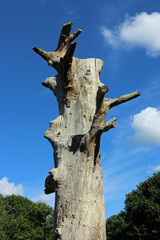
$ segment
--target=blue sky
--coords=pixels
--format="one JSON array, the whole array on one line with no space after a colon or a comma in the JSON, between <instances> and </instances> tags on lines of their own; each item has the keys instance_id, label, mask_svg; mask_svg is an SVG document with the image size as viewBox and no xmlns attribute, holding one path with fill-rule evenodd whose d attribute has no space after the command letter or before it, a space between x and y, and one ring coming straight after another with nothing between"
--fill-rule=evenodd
<instances>
[{"instance_id":1,"label":"blue sky","mask_svg":"<svg viewBox=\"0 0 160 240\"><path fill-rule=\"evenodd\" d=\"M104 134L101 141L101 151L106 210L106 218L121 211L124 206L125 194L133 190L139 182L144 180L154 172L160 169L160 89L160 5L159 0L148 1L140 0L92 0L71 1L59 0L26 0L8 0L0 2L0 14L1 44L0 67L1 81L0 96L1 108L0 143L1 147L0 152L1 165L0 172L0 194L20 194L34 201L42 200L49 204L53 203L54 196L45 196L43 190L44 181L48 172L53 166L53 152L49 142L43 138L43 134L49 126L49 121L55 119L58 115L58 107L55 97L45 88L41 84L47 77L56 75L55 70L48 66L45 61L32 51L32 47L36 46L50 52L56 49L60 31L63 24L67 22L74 21L73 32L79 28L83 30L77 40L78 42L74 56L80 58L89 58L93 57L102 59L104 63L100 78L102 82L108 86L110 90L105 97L114 98L137 90L141 91L141 97L116 107L109 112L105 119L117 117L118 127Z\"/></svg>"}]
</instances>

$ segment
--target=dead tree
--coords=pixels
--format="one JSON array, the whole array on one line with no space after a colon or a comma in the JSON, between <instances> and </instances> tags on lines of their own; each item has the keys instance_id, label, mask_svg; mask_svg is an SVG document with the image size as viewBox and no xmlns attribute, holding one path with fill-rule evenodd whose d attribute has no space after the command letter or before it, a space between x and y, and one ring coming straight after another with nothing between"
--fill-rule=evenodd
<instances>
[{"instance_id":1,"label":"dead tree","mask_svg":"<svg viewBox=\"0 0 160 240\"><path fill-rule=\"evenodd\" d=\"M54 163L55 167L50 170L45 182L45 193L47 194L55 192L55 216L54 239L63 240L106 240L105 221L105 216L104 193L102 180L103 178L99 152L101 134L117 126L115 123L115 117L105 123L105 117L109 109L134 98L140 95L138 91L112 99L103 97L108 92L108 87L103 84L99 79L100 72L103 65L103 60L93 58L87 59L80 59L73 57L77 42L72 41L81 33L80 29L71 35L72 22L63 25L57 48L54 52L47 52L36 47L32 49L48 62L48 64L57 70L58 76L47 78L42 84L53 92L57 99L59 107L59 116L54 121L50 121L50 126L43 136L49 140L54 150Z\"/></svg>"}]
</instances>

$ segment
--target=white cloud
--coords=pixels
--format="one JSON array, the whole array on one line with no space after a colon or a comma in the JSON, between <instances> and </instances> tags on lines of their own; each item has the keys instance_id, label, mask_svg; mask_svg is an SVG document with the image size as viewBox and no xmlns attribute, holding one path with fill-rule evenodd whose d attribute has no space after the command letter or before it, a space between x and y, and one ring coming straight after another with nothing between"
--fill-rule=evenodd
<instances>
[{"instance_id":1,"label":"white cloud","mask_svg":"<svg viewBox=\"0 0 160 240\"><path fill-rule=\"evenodd\" d=\"M155 143L160 144L160 110L156 109L158 108L147 107L147 108L143 110L139 113L133 116L131 125L135 131L135 135L134 136L136 140L147 143Z\"/></svg>"},{"instance_id":2,"label":"white cloud","mask_svg":"<svg viewBox=\"0 0 160 240\"><path fill-rule=\"evenodd\" d=\"M13 183L9 183L9 179L6 177L5 177L1 179L0 182L0 194L5 195L3 196L15 194L16 195L23 195L23 186L21 184L17 185L16 185Z\"/></svg>"},{"instance_id":3,"label":"white cloud","mask_svg":"<svg viewBox=\"0 0 160 240\"><path fill-rule=\"evenodd\" d=\"M156 165L158 166L149 167L149 169L150 169L155 172L160 171L160 165Z\"/></svg>"},{"instance_id":4,"label":"white cloud","mask_svg":"<svg viewBox=\"0 0 160 240\"><path fill-rule=\"evenodd\" d=\"M118 29L114 31L108 29L104 27L101 27L101 32L105 39L108 43L110 45L114 48L118 48L120 46L119 43L120 40L118 36Z\"/></svg>"},{"instance_id":5,"label":"white cloud","mask_svg":"<svg viewBox=\"0 0 160 240\"><path fill-rule=\"evenodd\" d=\"M141 12L140 14L136 14L134 17L126 16L124 22L115 27L114 30L110 30L104 27L101 28L101 32L105 39L113 48L122 47L141 47L145 49L148 55L152 56L156 56L160 55L160 13L156 12L150 13L152 14L148 14L145 12Z\"/></svg>"},{"instance_id":6,"label":"white cloud","mask_svg":"<svg viewBox=\"0 0 160 240\"><path fill-rule=\"evenodd\" d=\"M52 197L48 195L40 195L40 200L46 202L53 200L52 199Z\"/></svg>"}]
</instances>

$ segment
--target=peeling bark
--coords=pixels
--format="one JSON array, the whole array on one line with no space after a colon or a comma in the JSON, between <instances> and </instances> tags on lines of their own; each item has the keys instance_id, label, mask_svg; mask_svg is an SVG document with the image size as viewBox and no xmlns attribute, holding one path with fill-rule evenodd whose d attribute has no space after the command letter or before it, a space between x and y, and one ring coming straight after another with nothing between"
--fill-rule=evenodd
<instances>
[{"instance_id":1,"label":"peeling bark","mask_svg":"<svg viewBox=\"0 0 160 240\"><path fill-rule=\"evenodd\" d=\"M81 32L80 28L73 34L71 34L72 23L68 23L63 25L57 48L54 52L46 52L34 46L33 50L46 60L50 66L54 67L58 71L58 76L47 78L42 84L53 92L57 99L59 107L59 115L56 120L50 121L50 128L44 133L44 137L50 141L54 150L54 163L55 167L50 170L45 182L45 193L47 194L55 192L55 216L54 239L61 240L106 240L105 219L104 193L102 180L103 178L101 166L99 149L100 145L100 138L102 133L116 127L114 118L105 123L105 117L109 109L117 105L130 100L140 95L139 91L113 99L104 98L109 88L99 81L100 70L103 66L103 61L99 59L80 59L73 57L77 42L71 43Z\"/></svg>"}]
</instances>

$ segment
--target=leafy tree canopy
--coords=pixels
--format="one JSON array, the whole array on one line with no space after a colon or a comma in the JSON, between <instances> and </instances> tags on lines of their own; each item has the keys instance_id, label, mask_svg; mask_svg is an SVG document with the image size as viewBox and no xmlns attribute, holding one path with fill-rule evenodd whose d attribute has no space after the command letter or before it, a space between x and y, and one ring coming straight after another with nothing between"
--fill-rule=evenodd
<instances>
[{"instance_id":1,"label":"leafy tree canopy","mask_svg":"<svg viewBox=\"0 0 160 240\"><path fill-rule=\"evenodd\" d=\"M107 219L106 224L107 236L107 240L117 240L121 239L126 240L130 239L131 240L160 240L160 172L154 174L154 175L138 185L136 190L134 190L130 193L126 195L125 206L124 211Z\"/></svg>"},{"instance_id":2,"label":"leafy tree canopy","mask_svg":"<svg viewBox=\"0 0 160 240\"><path fill-rule=\"evenodd\" d=\"M0 218L0 239L7 240L51 240L53 237L53 208L41 202L35 203L26 198L19 196L13 195L4 197L0 194L0 213L1 211Z\"/></svg>"}]
</instances>

